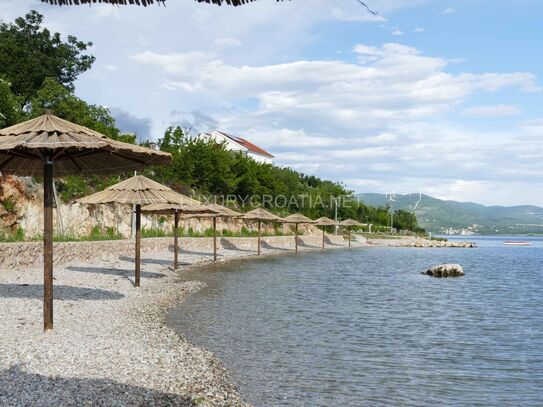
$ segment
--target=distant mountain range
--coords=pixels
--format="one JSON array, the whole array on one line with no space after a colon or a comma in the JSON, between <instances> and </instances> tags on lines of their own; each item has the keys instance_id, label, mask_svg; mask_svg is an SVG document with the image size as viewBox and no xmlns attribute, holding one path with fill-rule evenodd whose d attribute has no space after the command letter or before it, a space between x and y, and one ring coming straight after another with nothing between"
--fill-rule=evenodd
<instances>
[{"instance_id":1,"label":"distant mountain range","mask_svg":"<svg viewBox=\"0 0 543 407\"><path fill-rule=\"evenodd\" d=\"M358 199L371 206L377 206L390 205L394 210L401 209L407 210L415 213L420 226L433 233L454 234L543 234L543 208L527 205L506 207L502 206L489 206L468 202L447 201L434 198L428 195L411 194L403 195L393 195L393 202L388 195L373 193L357 194Z\"/></svg>"}]
</instances>

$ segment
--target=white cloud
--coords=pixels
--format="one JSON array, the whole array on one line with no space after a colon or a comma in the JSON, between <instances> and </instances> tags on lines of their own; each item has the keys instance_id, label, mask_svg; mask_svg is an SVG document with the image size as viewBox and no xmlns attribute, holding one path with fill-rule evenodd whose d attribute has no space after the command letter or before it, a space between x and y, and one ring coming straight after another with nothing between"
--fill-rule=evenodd
<instances>
[{"instance_id":1,"label":"white cloud","mask_svg":"<svg viewBox=\"0 0 543 407\"><path fill-rule=\"evenodd\" d=\"M426 31L426 29L422 27L417 27L413 29L413 32L416 33L421 33Z\"/></svg>"},{"instance_id":2,"label":"white cloud","mask_svg":"<svg viewBox=\"0 0 543 407\"><path fill-rule=\"evenodd\" d=\"M498 104L500 105L486 106L480 106L468 108L463 111L463 115L464 114L468 116L479 117L503 117L519 115L521 111L518 107L504 104Z\"/></svg>"},{"instance_id":3,"label":"white cloud","mask_svg":"<svg viewBox=\"0 0 543 407\"><path fill-rule=\"evenodd\" d=\"M215 40L214 39L214 44L218 47L222 49L229 48L241 47L243 43L239 40L235 38L219 38Z\"/></svg>"},{"instance_id":4,"label":"white cloud","mask_svg":"<svg viewBox=\"0 0 543 407\"><path fill-rule=\"evenodd\" d=\"M456 12L456 9L451 7L447 7L449 8L444 9L443 14L452 14Z\"/></svg>"},{"instance_id":5,"label":"white cloud","mask_svg":"<svg viewBox=\"0 0 543 407\"><path fill-rule=\"evenodd\" d=\"M396 36L400 36L404 34L400 29L394 29L391 33L391 35Z\"/></svg>"},{"instance_id":6,"label":"white cloud","mask_svg":"<svg viewBox=\"0 0 543 407\"><path fill-rule=\"evenodd\" d=\"M447 61L441 58L422 55L418 49L390 42L378 48L360 44L354 47L353 51L360 56L360 63L356 64L343 61L303 60L279 64L256 66L227 64L219 55L196 52L165 54L147 51L132 56L133 60L160 70L166 87L197 94L210 100L255 98L258 102L258 112L260 116L273 114L281 121L290 121L297 117L310 121L318 119L336 127L352 129L378 127L383 121L390 122L421 118L446 112L472 94L479 92L492 92L507 88L514 88L529 92L539 90L534 74L520 72L514 73L453 74L445 72Z\"/></svg>"}]
</instances>

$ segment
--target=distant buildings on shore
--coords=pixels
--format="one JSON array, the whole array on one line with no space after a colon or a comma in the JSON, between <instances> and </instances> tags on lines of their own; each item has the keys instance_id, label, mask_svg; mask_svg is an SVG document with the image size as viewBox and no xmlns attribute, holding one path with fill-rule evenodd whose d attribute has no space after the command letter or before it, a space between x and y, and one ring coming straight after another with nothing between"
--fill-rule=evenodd
<instances>
[{"instance_id":1,"label":"distant buildings on shore","mask_svg":"<svg viewBox=\"0 0 543 407\"><path fill-rule=\"evenodd\" d=\"M440 229L440 233L446 235L454 235L469 236L473 235L478 234L480 227L480 225L474 224L465 228L455 228L451 227L447 228L442 228Z\"/></svg>"},{"instance_id":2,"label":"distant buildings on shore","mask_svg":"<svg viewBox=\"0 0 543 407\"><path fill-rule=\"evenodd\" d=\"M272 165L274 156L262 148L243 138L235 136L219 131L213 131L210 133L201 132L197 137L207 140L212 140L218 143L224 143L227 149L234 151L241 151L258 162Z\"/></svg>"}]
</instances>

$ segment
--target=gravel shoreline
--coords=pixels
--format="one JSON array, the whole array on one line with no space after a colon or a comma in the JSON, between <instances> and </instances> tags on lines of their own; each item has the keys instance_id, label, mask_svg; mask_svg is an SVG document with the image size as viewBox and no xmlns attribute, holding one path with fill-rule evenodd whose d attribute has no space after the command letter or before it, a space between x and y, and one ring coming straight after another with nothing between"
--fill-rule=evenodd
<instances>
[{"instance_id":1,"label":"gravel shoreline","mask_svg":"<svg viewBox=\"0 0 543 407\"><path fill-rule=\"evenodd\" d=\"M155 252L142 254L142 288L133 288L133 260L123 257L114 261L59 266L55 267L55 330L47 333L42 332L42 268L14 271L0 271L0 386L0 405L23 406L246 406L221 363L209 352L192 345L166 325L166 312L204 285L198 281L177 282L175 273L171 270L172 252ZM210 262L210 255L182 253L183 267ZM221 252L221 261L255 255L253 253L232 249ZM286 251L263 250L263 254L280 255ZM300 248L305 251L317 248Z\"/></svg>"},{"instance_id":2,"label":"gravel shoreline","mask_svg":"<svg viewBox=\"0 0 543 407\"><path fill-rule=\"evenodd\" d=\"M192 345L166 325L167 312L189 296L202 288L204 284L197 281L179 282L176 274L171 269L172 253L168 251L142 253L142 288L133 288L134 263L132 258L123 257L110 261L82 262L55 266L55 330L47 333L42 332L42 268L31 268L23 270L0 270L0 405L23 406L247 406L230 380L227 371L212 353ZM211 262L211 253L181 252L182 269ZM220 261L256 256L253 251L233 249L221 250ZM279 255L292 252L283 249L263 248L262 255ZM328 246L326 250L345 249L346 243ZM300 251L320 250L318 246L300 246ZM369 247L364 238L352 246ZM409 240L394 243L411 247ZM385 246L393 242L378 242Z\"/></svg>"}]
</instances>

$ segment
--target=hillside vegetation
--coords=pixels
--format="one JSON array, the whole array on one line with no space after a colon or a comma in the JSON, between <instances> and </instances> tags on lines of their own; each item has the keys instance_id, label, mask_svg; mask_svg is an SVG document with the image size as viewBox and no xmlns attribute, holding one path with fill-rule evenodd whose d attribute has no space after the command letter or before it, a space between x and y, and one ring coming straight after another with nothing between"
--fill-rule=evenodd
<instances>
[{"instance_id":1,"label":"hillside vegetation","mask_svg":"<svg viewBox=\"0 0 543 407\"><path fill-rule=\"evenodd\" d=\"M369 194L357 194L358 198L367 205L390 205L392 209L397 210L401 208L415 213L420 225L427 230L436 233L447 233L456 234L462 232L467 233L490 234L543 234L543 208L528 205L507 207L503 206L486 206L474 203L441 200L423 194L419 203L419 194L395 195L393 202L384 194L367 193Z\"/></svg>"}]
</instances>

